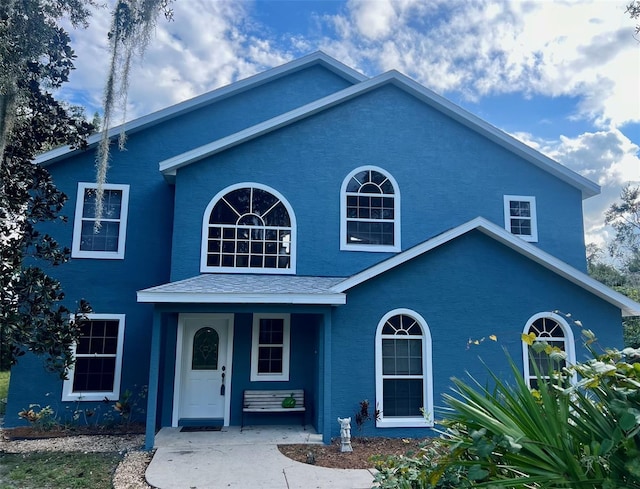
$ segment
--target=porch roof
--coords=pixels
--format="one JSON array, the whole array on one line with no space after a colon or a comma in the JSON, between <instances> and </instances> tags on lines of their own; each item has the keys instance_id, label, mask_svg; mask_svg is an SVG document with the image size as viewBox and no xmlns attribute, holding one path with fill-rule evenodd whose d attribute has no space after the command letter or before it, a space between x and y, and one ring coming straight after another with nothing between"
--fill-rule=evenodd
<instances>
[{"instance_id":1,"label":"porch roof","mask_svg":"<svg viewBox=\"0 0 640 489\"><path fill-rule=\"evenodd\" d=\"M334 286L343 281L345 277L330 277L282 275L238 274L202 274L194 277L137 291L137 302L151 303L243 303L341 305L346 303L346 293L332 290Z\"/></svg>"}]
</instances>

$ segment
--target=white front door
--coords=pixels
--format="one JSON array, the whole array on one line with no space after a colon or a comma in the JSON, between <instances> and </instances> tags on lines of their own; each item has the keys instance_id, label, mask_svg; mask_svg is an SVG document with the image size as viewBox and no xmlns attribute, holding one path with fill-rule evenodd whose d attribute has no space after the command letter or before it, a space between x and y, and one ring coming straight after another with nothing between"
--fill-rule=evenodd
<instances>
[{"instance_id":1,"label":"white front door","mask_svg":"<svg viewBox=\"0 0 640 489\"><path fill-rule=\"evenodd\" d=\"M180 362L176 366L180 373L176 373L181 382L177 385L178 409L178 419L224 419L224 425L228 424L225 414L230 380L230 369L227 362L230 357L228 338L230 334L230 317L226 315L185 314L181 316L182 343L179 353Z\"/></svg>"}]
</instances>

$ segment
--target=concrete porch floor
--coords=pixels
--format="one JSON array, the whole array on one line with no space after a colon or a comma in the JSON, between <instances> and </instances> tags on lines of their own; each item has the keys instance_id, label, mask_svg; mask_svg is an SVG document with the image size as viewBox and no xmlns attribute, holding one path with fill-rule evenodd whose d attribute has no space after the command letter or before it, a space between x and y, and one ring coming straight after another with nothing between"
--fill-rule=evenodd
<instances>
[{"instance_id":1,"label":"concrete porch floor","mask_svg":"<svg viewBox=\"0 0 640 489\"><path fill-rule=\"evenodd\" d=\"M245 426L242 432L239 426L222 427L221 431L182 432L180 427L175 428L167 427L163 428L156 434L154 448L182 448L198 446L203 447L217 447L227 445L238 445L247 444L252 445L297 444L301 443L322 444L322 436L315 431L310 425L305 427L288 425L279 426L275 425L261 425L259 426Z\"/></svg>"},{"instance_id":2,"label":"concrete porch floor","mask_svg":"<svg viewBox=\"0 0 640 489\"><path fill-rule=\"evenodd\" d=\"M246 426L241 432L239 427L226 427L218 432L180 432L180 428L163 428L156 434L154 447L156 451L146 473L148 484L160 489L253 488L271 489L302 489L321 488L344 489L362 489L371 488L373 484L373 474L367 470L330 469L293 461L279 452L277 444L322 444L321 436L308 426L306 430L299 426Z\"/></svg>"}]
</instances>

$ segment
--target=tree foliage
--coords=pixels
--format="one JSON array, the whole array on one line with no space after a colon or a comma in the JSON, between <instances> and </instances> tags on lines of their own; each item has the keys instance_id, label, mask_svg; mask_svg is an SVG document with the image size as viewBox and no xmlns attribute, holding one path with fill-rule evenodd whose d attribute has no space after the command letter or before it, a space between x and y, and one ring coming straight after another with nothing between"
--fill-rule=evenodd
<instances>
[{"instance_id":1,"label":"tree foliage","mask_svg":"<svg viewBox=\"0 0 640 489\"><path fill-rule=\"evenodd\" d=\"M624 187L621 192L620 201L612 204L605 215L605 224L612 226L616 233L613 241L610 243L609 250L612 255L621 260L623 264L631 276L640 275L640 186L633 186L629 184Z\"/></svg>"},{"instance_id":2,"label":"tree foliage","mask_svg":"<svg viewBox=\"0 0 640 489\"><path fill-rule=\"evenodd\" d=\"M640 20L640 0L635 0L630 2L627 6L626 13L628 13L632 19ZM638 24L635 30L636 34L640 34L640 24Z\"/></svg>"},{"instance_id":3,"label":"tree foliage","mask_svg":"<svg viewBox=\"0 0 640 489\"><path fill-rule=\"evenodd\" d=\"M110 65L103 98L103 115L101 137L96 155L97 182L96 205L96 226L100 226L103 205L103 187L106 180L109 160L111 139L109 131L113 124L114 110L120 109L123 121L126 120L127 98L131 65L135 53L142 55L148 44L159 13L164 12L166 18L171 19L173 13L169 6L172 0L118 0L113 12L111 28L108 35L110 43L111 53ZM126 140L123 124L119 139L119 148L123 150Z\"/></svg>"},{"instance_id":4,"label":"tree foliage","mask_svg":"<svg viewBox=\"0 0 640 489\"><path fill-rule=\"evenodd\" d=\"M85 24L87 17L86 2L78 0L22 0L5 2L0 9L0 63L3 67L0 97L5 100L4 109L12 111L3 113L4 147L0 164L0 337L5 357L3 362L12 364L27 351L45 355L47 367L63 376L73 361L69 348L79 335L75 324L69 320L69 311L61 302L65 298L60 283L45 271L69 260L69 249L60 246L50 235L38 230L40 224L66 220L59 215L67 197L56 188L46 168L33 164L33 158L44 150L61 145L84 148L86 136L92 131L92 126L82 117L82 113L55 100L51 92L65 83L72 68L74 56L68 34L56 24L65 15L75 24ZM81 300L77 308L85 313L89 306Z\"/></svg>"},{"instance_id":5,"label":"tree foliage","mask_svg":"<svg viewBox=\"0 0 640 489\"><path fill-rule=\"evenodd\" d=\"M640 301L640 187L628 185L623 188L619 202L612 203L605 216L605 223L612 226L615 232L614 239L609 243L608 252L615 259L609 263L603 260L602 251L594 245L589 245L587 249L588 274L606 285L636 301ZM636 348L640 347L640 317L625 317L623 321L624 342L626 346Z\"/></svg>"}]
</instances>

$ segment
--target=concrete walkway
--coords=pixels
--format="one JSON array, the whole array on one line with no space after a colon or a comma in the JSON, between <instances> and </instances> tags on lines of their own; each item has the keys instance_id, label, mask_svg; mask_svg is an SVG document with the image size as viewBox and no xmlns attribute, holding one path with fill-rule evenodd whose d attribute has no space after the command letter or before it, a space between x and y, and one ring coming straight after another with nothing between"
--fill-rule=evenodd
<instances>
[{"instance_id":1,"label":"concrete walkway","mask_svg":"<svg viewBox=\"0 0 640 489\"><path fill-rule=\"evenodd\" d=\"M267 489L311 489L315 488L346 489L370 489L373 484L373 473L367 470L330 469L293 461L279 452L277 444L321 443L321 436L308 428L304 432L301 427L283 426L249 426L241 432L239 427L228 427L219 432L201 432L181 433L179 428L164 428L156 435L155 444L156 451L145 475L149 484L160 489L213 489L218 488Z\"/></svg>"}]
</instances>

